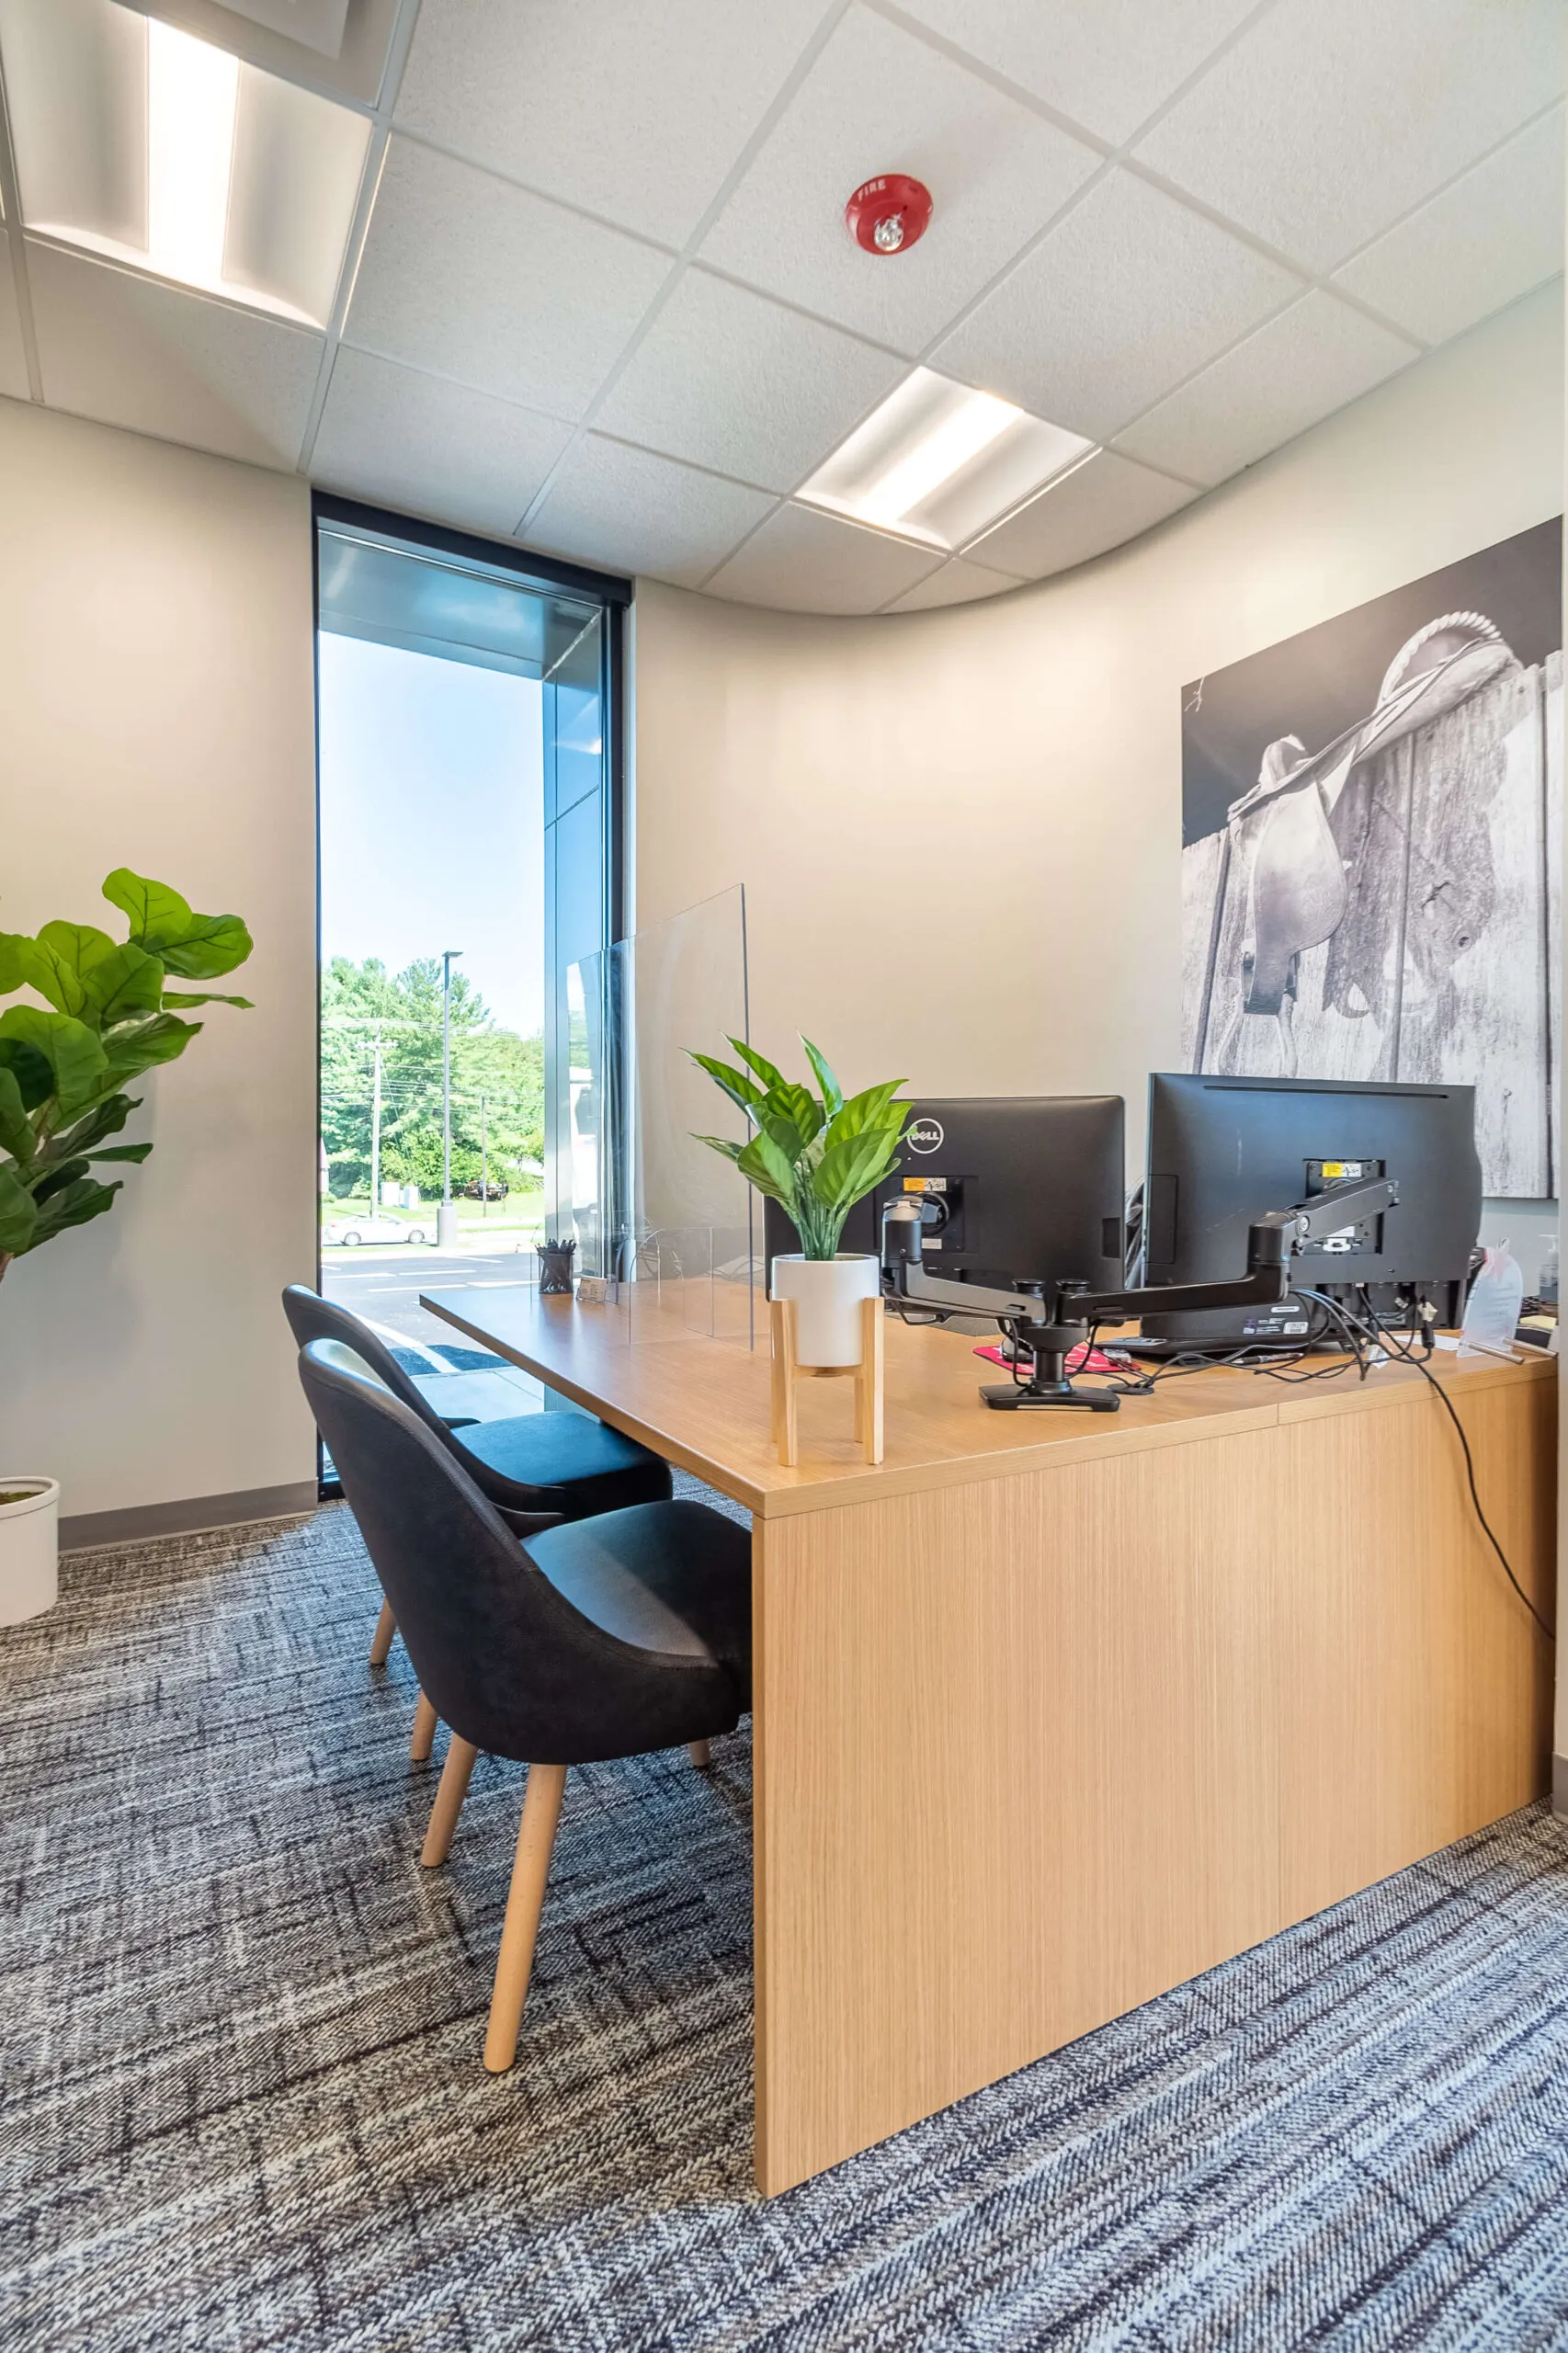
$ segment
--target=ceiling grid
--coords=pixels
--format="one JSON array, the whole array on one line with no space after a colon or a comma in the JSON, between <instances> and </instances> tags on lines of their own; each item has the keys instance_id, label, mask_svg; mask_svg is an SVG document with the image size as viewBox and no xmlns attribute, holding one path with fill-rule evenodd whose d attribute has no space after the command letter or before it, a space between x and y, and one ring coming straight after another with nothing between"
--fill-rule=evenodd
<instances>
[{"instance_id":1,"label":"ceiling grid","mask_svg":"<svg viewBox=\"0 0 1568 2353\"><path fill-rule=\"evenodd\" d=\"M702 0L597 0L590 11L537 0L347 0L342 59L314 52L211 0L112 0L208 40L369 119L369 147L333 306L294 322L156 277L22 222L8 109L0 104L0 391L290 472L396 509L740 600L834 613L912 610L1001 593L1117 546L1562 269L1562 0L773 0L766 12ZM949 545L802 500L805 485L918 368L991 395L1092 446L1078 463ZM894 260L859 254L842 224L843 201L862 178L899 168L926 180L937 204L926 236ZM0 69L18 11L110 0L0 0ZM1388 89L1400 89L1399 137L1389 136Z\"/></svg>"}]
</instances>

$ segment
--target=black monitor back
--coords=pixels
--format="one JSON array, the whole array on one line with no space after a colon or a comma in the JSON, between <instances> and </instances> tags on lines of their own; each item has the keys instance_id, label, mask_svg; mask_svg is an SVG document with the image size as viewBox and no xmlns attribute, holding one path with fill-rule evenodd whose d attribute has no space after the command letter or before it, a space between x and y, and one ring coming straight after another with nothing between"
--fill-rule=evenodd
<instances>
[{"instance_id":1,"label":"black monitor back","mask_svg":"<svg viewBox=\"0 0 1568 2353\"><path fill-rule=\"evenodd\" d=\"M1364 1283L1380 1313L1393 1313L1400 1291L1432 1299L1443 1323L1457 1321L1482 1210L1481 1171L1474 1141L1474 1088L1465 1086L1232 1078L1210 1074L1155 1074L1151 1086L1145 1215L1148 1283L1210 1281L1245 1272L1248 1223L1269 1211L1290 1208L1341 1176L1387 1175L1400 1187L1398 1203L1292 1260L1294 1280L1349 1302ZM1145 1337L1207 1347L1299 1344L1311 1321L1306 1304L1294 1295L1278 1308L1142 1317Z\"/></svg>"},{"instance_id":2,"label":"black monitor back","mask_svg":"<svg viewBox=\"0 0 1568 2353\"><path fill-rule=\"evenodd\" d=\"M1096 1290L1121 1286L1125 1169L1124 1104L1119 1096L1038 1098L915 1098L909 1140L889 1181L850 1211L840 1246L843 1251L878 1253L884 1202L902 1192L920 1198L926 1221L923 1246L934 1273L1001 1284L1082 1279ZM799 1234L778 1203L766 1202L765 1240L769 1273L774 1256L800 1249Z\"/></svg>"}]
</instances>

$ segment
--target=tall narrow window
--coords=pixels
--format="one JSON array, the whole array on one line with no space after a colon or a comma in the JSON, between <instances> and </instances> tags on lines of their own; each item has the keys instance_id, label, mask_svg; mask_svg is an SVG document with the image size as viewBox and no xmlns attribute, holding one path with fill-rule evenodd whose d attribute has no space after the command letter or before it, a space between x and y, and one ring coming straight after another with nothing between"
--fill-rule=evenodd
<instances>
[{"instance_id":1,"label":"tall narrow window","mask_svg":"<svg viewBox=\"0 0 1568 2353\"><path fill-rule=\"evenodd\" d=\"M616 738L620 611L628 587L321 497L317 502L321 966L321 1288L374 1325L418 1379L438 1382L442 1410L517 1411L543 1401L527 1377L469 1347L419 1307L420 1291L523 1279L552 1206L554 1171L571 1123L566 975L614 938L619 813Z\"/></svg>"}]
</instances>

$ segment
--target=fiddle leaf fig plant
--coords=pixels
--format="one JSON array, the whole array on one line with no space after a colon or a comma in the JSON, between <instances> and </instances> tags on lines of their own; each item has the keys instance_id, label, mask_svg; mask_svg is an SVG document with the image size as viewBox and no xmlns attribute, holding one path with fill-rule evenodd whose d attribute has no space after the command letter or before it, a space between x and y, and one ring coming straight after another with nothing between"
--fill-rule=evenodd
<instances>
[{"instance_id":1,"label":"fiddle leaf fig plant","mask_svg":"<svg viewBox=\"0 0 1568 2353\"><path fill-rule=\"evenodd\" d=\"M795 1226L807 1259L834 1258L848 1211L900 1165L896 1157L913 1106L895 1100L903 1080L881 1083L846 1099L825 1057L805 1038L801 1041L821 1096L786 1078L770 1061L736 1038L727 1040L745 1066L744 1070L694 1051L689 1056L744 1114L755 1131L744 1144L713 1135L696 1138L732 1161L749 1183L782 1204Z\"/></svg>"},{"instance_id":2,"label":"fiddle leaf fig plant","mask_svg":"<svg viewBox=\"0 0 1568 2353\"><path fill-rule=\"evenodd\" d=\"M157 1064L176 1060L204 1024L181 1018L183 1012L214 1002L249 1010L246 997L167 989L166 979L204 980L224 976L251 955L252 938L237 915L200 915L172 888L118 868L104 882L103 895L128 918L129 937L119 941L94 926L51 920L34 937L0 931L0 997L28 989L44 1003L17 1002L0 1014L0 1279L13 1259L110 1209L123 1180L104 1183L91 1173L97 1164L140 1164L152 1152L152 1142L112 1143L142 1100L124 1092L126 1085Z\"/></svg>"}]
</instances>

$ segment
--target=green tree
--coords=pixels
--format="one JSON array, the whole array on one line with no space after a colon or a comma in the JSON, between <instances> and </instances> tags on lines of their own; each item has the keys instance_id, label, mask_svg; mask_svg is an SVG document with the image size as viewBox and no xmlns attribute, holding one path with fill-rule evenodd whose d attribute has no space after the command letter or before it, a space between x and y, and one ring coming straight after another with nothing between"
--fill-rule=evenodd
<instances>
[{"instance_id":1,"label":"green tree","mask_svg":"<svg viewBox=\"0 0 1568 2353\"><path fill-rule=\"evenodd\" d=\"M384 1178L418 1184L424 1195L439 1195L442 1173L441 1086L442 993L440 959L422 959L392 976L380 960L334 958L323 974L322 1126L332 1189L340 1195L363 1190L369 1181L378 1047L381 1065L381 1165ZM452 1091L452 1176L455 1188L477 1180L486 1160L491 1180L525 1185L544 1154L543 1042L498 1027L472 982L460 971L453 973L451 999Z\"/></svg>"}]
</instances>

